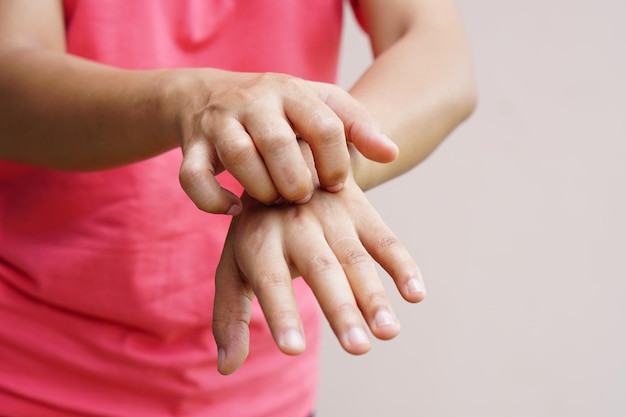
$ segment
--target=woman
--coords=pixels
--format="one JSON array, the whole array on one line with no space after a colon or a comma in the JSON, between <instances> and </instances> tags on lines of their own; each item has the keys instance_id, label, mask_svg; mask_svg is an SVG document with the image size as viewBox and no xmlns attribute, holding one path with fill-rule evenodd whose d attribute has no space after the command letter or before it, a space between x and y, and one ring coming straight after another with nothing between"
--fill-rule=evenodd
<instances>
[{"instance_id":1,"label":"woman","mask_svg":"<svg viewBox=\"0 0 626 417\"><path fill-rule=\"evenodd\" d=\"M418 165L474 108L474 92L468 48L456 9L452 1L364 0L352 3L361 23L371 39L375 61L348 93L334 86L341 25L342 1L134 0L6 0L0 3L0 244L0 406L4 416L308 416L315 407L319 331L318 302L345 350L356 355L369 350L368 328L377 338L390 339L400 328L376 274L374 260L388 270L405 300L418 303L425 295L419 268L365 199L363 192Z\"/></svg>"}]
</instances>

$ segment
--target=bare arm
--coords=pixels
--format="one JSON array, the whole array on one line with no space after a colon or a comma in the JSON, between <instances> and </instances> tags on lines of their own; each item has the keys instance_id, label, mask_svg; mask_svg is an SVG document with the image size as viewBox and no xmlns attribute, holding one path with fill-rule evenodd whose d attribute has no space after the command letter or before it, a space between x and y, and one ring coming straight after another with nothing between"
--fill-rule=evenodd
<instances>
[{"instance_id":1,"label":"bare arm","mask_svg":"<svg viewBox=\"0 0 626 417\"><path fill-rule=\"evenodd\" d=\"M80 170L107 168L143 159L177 146L174 125L163 117L152 117L162 106L156 93L157 73L123 71L97 64L66 54L63 16L60 1L4 1L0 3L0 129L2 136L0 143L0 157L27 163L61 169Z\"/></svg>"},{"instance_id":2,"label":"bare arm","mask_svg":"<svg viewBox=\"0 0 626 417\"><path fill-rule=\"evenodd\" d=\"M469 47L461 20L453 0L358 0L362 21L370 37L375 60L350 90L351 94L364 104L376 116L384 131L396 142L400 150L399 157L391 164L380 164L364 159L355 152L353 156L354 175L362 189L369 189L412 168L429 155L449 133L471 114L476 102L476 93Z\"/></svg>"},{"instance_id":3,"label":"bare arm","mask_svg":"<svg viewBox=\"0 0 626 417\"><path fill-rule=\"evenodd\" d=\"M209 69L185 69L142 71L122 70L66 54L62 5L60 1L42 0L3 0L0 4L0 158L38 166L68 170L93 170L114 167L141 160L180 146L184 156L180 174L181 185L198 207L209 212L234 214L242 208L238 197L220 187L214 176L225 169L231 172L253 197L265 203L271 203L281 198L296 202L307 202L313 191L313 180L295 139L297 133L311 146L321 186L331 191L338 191L347 177L350 163L346 140L350 141L367 156L382 162L394 159L398 150L381 133L371 117L357 101L344 91L330 84L314 83L281 74L248 74Z\"/></svg>"}]
</instances>

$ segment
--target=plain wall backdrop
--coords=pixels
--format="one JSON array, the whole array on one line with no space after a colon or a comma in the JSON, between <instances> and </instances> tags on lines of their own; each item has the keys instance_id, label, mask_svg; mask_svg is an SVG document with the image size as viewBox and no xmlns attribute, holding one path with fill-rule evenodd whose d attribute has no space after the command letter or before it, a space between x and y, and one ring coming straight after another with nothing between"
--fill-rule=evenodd
<instances>
[{"instance_id":1,"label":"plain wall backdrop","mask_svg":"<svg viewBox=\"0 0 626 417\"><path fill-rule=\"evenodd\" d=\"M458 0L473 48L479 91L479 106L473 116L453 133L435 153L415 170L367 194L422 267L429 293L426 301L415 306L402 302L384 273L403 330L394 341L375 343L371 353L357 358L343 352L326 326L318 417L478 416L483 417L622 417L626 415L626 88L626 3L619 0L582 1L578 0ZM348 10L340 84L348 88L371 59L367 42Z\"/></svg>"}]
</instances>

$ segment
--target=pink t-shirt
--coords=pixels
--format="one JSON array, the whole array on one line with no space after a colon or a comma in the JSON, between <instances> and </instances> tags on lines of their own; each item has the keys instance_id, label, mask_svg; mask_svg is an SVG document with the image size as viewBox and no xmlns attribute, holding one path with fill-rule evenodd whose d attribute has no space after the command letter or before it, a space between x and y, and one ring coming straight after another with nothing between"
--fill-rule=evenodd
<instances>
[{"instance_id":1,"label":"pink t-shirt","mask_svg":"<svg viewBox=\"0 0 626 417\"><path fill-rule=\"evenodd\" d=\"M255 304L251 326L251 350L247 362L233 375L225 377L216 373L216 348L210 328L214 287L213 278L230 217L202 213L192 204L178 185L179 149L145 161L116 169L87 173L66 173L0 161L0 416L102 416L131 417L188 416L201 417L306 417L315 409L320 314L315 300L302 280L293 281L307 335L308 350L297 358L284 355L276 348L259 307ZM310 79L334 82L341 25L342 1L336 0L64 0L68 52L123 68L216 67L230 70L283 72ZM226 174L220 180L237 193L241 187Z\"/></svg>"}]
</instances>

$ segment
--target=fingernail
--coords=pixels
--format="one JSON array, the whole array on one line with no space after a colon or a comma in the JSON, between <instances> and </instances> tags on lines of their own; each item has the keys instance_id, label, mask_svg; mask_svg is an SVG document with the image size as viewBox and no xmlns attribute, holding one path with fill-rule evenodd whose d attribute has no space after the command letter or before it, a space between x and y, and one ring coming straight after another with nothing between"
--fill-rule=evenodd
<instances>
[{"instance_id":1,"label":"fingernail","mask_svg":"<svg viewBox=\"0 0 626 417\"><path fill-rule=\"evenodd\" d=\"M369 343L369 338L363 329L359 327L353 327L348 333L345 340L347 346L363 345Z\"/></svg>"},{"instance_id":2,"label":"fingernail","mask_svg":"<svg viewBox=\"0 0 626 417\"><path fill-rule=\"evenodd\" d=\"M426 292L425 287L422 281L416 278L412 278L407 282L406 286L407 292L410 294L422 294Z\"/></svg>"},{"instance_id":3,"label":"fingernail","mask_svg":"<svg viewBox=\"0 0 626 417\"><path fill-rule=\"evenodd\" d=\"M309 192L306 196L298 200L294 201L295 204L304 204L308 202L312 198L313 194L313 192Z\"/></svg>"},{"instance_id":4,"label":"fingernail","mask_svg":"<svg viewBox=\"0 0 626 417\"><path fill-rule=\"evenodd\" d=\"M221 369L223 366L225 361L226 353L224 348L220 347L219 346L218 353L218 360L217 365L218 363L218 369Z\"/></svg>"},{"instance_id":5,"label":"fingernail","mask_svg":"<svg viewBox=\"0 0 626 417\"><path fill-rule=\"evenodd\" d=\"M272 204L275 205L281 205L285 203L286 203L286 201L283 197L279 197L279 198L275 200Z\"/></svg>"},{"instance_id":6,"label":"fingernail","mask_svg":"<svg viewBox=\"0 0 626 417\"><path fill-rule=\"evenodd\" d=\"M396 323L395 319L389 311L382 309L377 312L375 316L374 321L376 328L381 328L386 326L395 325Z\"/></svg>"},{"instance_id":7,"label":"fingernail","mask_svg":"<svg viewBox=\"0 0 626 417\"><path fill-rule=\"evenodd\" d=\"M339 190L343 189L344 184L342 183L338 183L338 184L328 187L326 187L326 190L333 193L336 192L341 191Z\"/></svg>"},{"instance_id":8,"label":"fingernail","mask_svg":"<svg viewBox=\"0 0 626 417\"><path fill-rule=\"evenodd\" d=\"M397 149L398 147L398 146L390 137L385 134L381 134L381 137L391 145Z\"/></svg>"},{"instance_id":9,"label":"fingernail","mask_svg":"<svg viewBox=\"0 0 626 417\"><path fill-rule=\"evenodd\" d=\"M287 347L294 350L303 350L305 347L305 341L300 332L294 329L291 329L283 334L279 342L281 346Z\"/></svg>"},{"instance_id":10,"label":"fingernail","mask_svg":"<svg viewBox=\"0 0 626 417\"><path fill-rule=\"evenodd\" d=\"M236 204L232 204L226 213L228 215L235 216L241 213L242 209L240 205Z\"/></svg>"}]
</instances>

